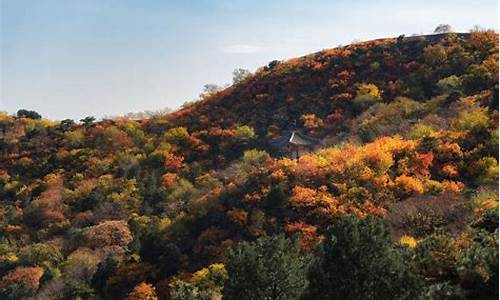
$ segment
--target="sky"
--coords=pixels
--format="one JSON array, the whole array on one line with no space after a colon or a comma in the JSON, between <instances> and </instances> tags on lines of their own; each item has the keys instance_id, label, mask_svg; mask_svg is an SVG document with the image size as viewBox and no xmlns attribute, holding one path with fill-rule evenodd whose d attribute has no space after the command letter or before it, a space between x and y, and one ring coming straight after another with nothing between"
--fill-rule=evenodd
<instances>
[{"instance_id":1,"label":"sky","mask_svg":"<svg viewBox=\"0 0 500 300\"><path fill-rule=\"evenodd\" d=\"M323 0L190 0L0 0L0 71L0 111L14 113L21 108L35 110L47 118L54 119L113 116L149 110L176 109L185 102L196 99L206 83L214 83L220 85L231 82L232 72L236 67L253 71L275 59L282 60L361 40L406 35L431 33L438 24L450 24L456 32L468 32L475 24L485 28L498 29L498 0L442 0L438 1L418 0Z\"/></svg>"}]
</instances>

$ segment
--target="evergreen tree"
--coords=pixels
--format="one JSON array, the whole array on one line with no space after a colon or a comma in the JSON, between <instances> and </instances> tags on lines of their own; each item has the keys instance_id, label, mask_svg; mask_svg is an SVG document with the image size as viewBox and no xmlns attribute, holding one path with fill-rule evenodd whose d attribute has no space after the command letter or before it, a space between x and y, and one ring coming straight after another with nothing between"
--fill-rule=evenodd
<instances>
[{"instance_id":1,"label":"evergreen tree","mask_svg":"<svg viewBox=\"0 0 500 300\"><path fill-rule=\"evenodd\" d=\"M299 299L308 285L307 276L307 271L310 261L310 256L301 256L298 240L291 241L282 235L277 236L261 238L252 243L246 242L242 242L229 251L229 258L226 266L229 278L224 288L224 299L236 299L240 300L253 299L284 299L288 300Z\"/></svg>"},{"instance_id":2,"label":"evergreen tree","mask_svg":"<svg viewBox=\"0 0 500 300\"><path fill-rule=\"evenodd\" d=\"M381 220L370 217L364 218L359 218L352 216L345 216L337 219L327 230L324 242L320 248L318 257L312 267L309 275L310 287L304 299L418 299L419 287L416 277L411 274L400 253L393 249L388 231Z\"/></svg>"}]
</instances>

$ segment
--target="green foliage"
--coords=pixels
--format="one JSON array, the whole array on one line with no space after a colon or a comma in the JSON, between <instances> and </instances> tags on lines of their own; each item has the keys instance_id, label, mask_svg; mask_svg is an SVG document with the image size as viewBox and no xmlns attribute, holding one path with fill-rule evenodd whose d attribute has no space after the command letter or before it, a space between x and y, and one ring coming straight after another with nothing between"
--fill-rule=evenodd
<instances>
[{"instance_id":1,"label":"green foliage","mask_svg":"<svg viewBox=\"0 0 500 300\"><path fill-rule=\"evenodd\" d=\"M95 121L96 120L95 117L91 116L88 116L80 120L85 127L91 126Z\"/></svg>"},{"instance_id":2,"label":"green foliage","mask_svg":"<svg viewBox=\"0 0 500 300\"><path fill-rule=\"evenodd\" d=\"M41 243L37 243L22 248L19 253L19 262L26 266L31 266L49 263L55 266L59 265L64 259L64 257L61 251L60 247L53 244Z\"/></svg>"},{"instance_id":3,"label":"green foliage","mask_svg":"<svg viewBox=\"0 0 500 300\"><path fill-rule=\"evenodd\" d=\"M308 285L306 274L310 258L307 256L301 256L298 241L290 241L281 235L271 237L261 238L252 243L242 242L229 251L228 255L227 270L229 278L224 288L224 299L299 299Z\"/></svg>"},{"instance_id":4,"label":"green foliage","mask_svg":"<svg viewBox=\"0 0 500 300\"><path fill-rule=\"evenodd\" d=\"M76 130L74 131L66 131L64 134L65 143L70 147L75 148L81 147L84 143L85 139L85 136L82 130Z\"/></svg>"},{"instance_id":5,"label":"green foliage","mask_svg":"<svg viewBox=\"0 0 500 300\"><path fill-rule=\"evenodd\" d=\"M471 298L482 299L494 299L498 298L499 283L498 268L499 270L498 241L498 227L495 233L479 232L475 235L473 243L463 254L460 258L457 265L458 276L460 277L461 283L464 288L472 292Z\"/></svg>"},{"instance_id":6,"label":"green foliage","mask_svg":"<svg viewBox=\"0 0 500 300\"><path fill-rule=\"evenodd\" d=\"M170 286L171 290L170 296L170 299L175 300L185 300L200 299L200 292L198 288L194 285L190 283L179 280L175 280Z\"/></svg>"},{"instance_id":7,"label":"green foliage","mask_svg":"<svg viewBox=\"0 0 500 300\"><path fill-rule=\"evenodd\" d=\"M177 128L172 128L165 132L164 137L164 138L167 143L176 144L180 143L184 141L189 137L189 133L185 127L175 127Z\"/></svg>"},{"instance_id":8,"label":"green foliage","mask_svg":"<svg viewBox=\"0 0 500 300\"><path fill-rule=\"evenodd\" d=\"M457 286L455 286L447 282L443 283L439 283L431 285L425 289L424 299L443 300L464 300L466 299L464 291Z\"/></svg>"},{"instance_id":9,"label":"green foliage","mask_svg":"<svg viewBox=\"0 0 500 300\"><path fill-rule=\"evenodd\" d=\"M378 88L375 84L371 83L363 83L358 86L356 97L352 101L354 110L359 113L367 109L367 108L381 100L381 96L380 92Z\"/></svg>"},{"instance_id":10,"label":"green foliage","mask_svg":"<svg viewBox=\"0 0 500 300\"><path fill-rule=\"evenodd\" d=\"M177 299L181 300L186 299L205 299L218 300L222 299L222 290L227 279L227 274L223 264L213 264L194 273L189 282L177 279L176 279L169 285L171 290L170 295L171 299Z\"/></svg>"},{"instance_id":11,"label":"green foliage","mask_svg":"<svg viewBox=\"0 0 500 300\"><path fill-rule=\"evenodd\" d=\"M498 175L499 169L497 159L492 157L484 157L472 163L468 170L471 177L477 186L478 185L492 183L498 180Z\"/></svg>"},{"instance_id":12,"label":"green foliage","mask_svg":"<svg viewBox=\"0 0 500 300\"><path fill-rule=\"evenodd\" d=\"M438 230L419 243L415 249L415 263L419 272L422 277L434 282L445 281L456 281L458 275L455 268L458 258L457 248L451 235L442 230Z\"/></svg>"},{"instance_id":13,"label":"green foliage","mask_svg":"<svg viewBox=\"0 0 500 300\"><path fill-rule=\"evenodd\" d=\"M255 134L254 129L246 125L243 126L238 126L236 129L236 131L235 136L239 139L243 140L247 140L255 138Z\"/></svg>"},{"instance_id":14,"label":"green foliage","mask_svg":"<svg viewBox=\"0 0 500 300\"><path fill-rule=\"evenodd\" d=\"M472 223L471 225L472 227L480 230L484 230L489 232L492 233L498 228L499 222L499 216L498 207L490 209L488 209L482 211L481 215L476 218Z\"/></svg>"},{"instance_id":15,"label":"green foliage","mask_svg":"<svg viewBox=\"0 0 500 300\"><path fill-rule=\"evenodd\" d=\"M371 217L363 218L350 216L337 218L327 230L319 256L309 275L310 287L305 299L416 299L420 293L418 281L411 273L407 262L403 261L403 257L393 248L388 231L381 221Z\"/></svg>"},{"instance_id":16,"label":"green foliage","mask_svg":"<svg viewBox=\"0 0 500 300\"><path fill-rule=\"evenodd\" d=\"M37 120L42 118L42 116L38 113L36 111L32 111L24 109L21 109L17 111L17 117L20 118L27 118Z\"/></svg>"},{"instance_id":17,"label":"green foliage","mask_svg":"<svg viewBox=\"0 0 500 300\"><path fill-rule=\"evenodd\" d=\"M443 93L449 94L453 92L460 92L461 90L461 84L462 84L461 80L458 76L454 75L441 79L437 82L437 86L439 90Z\"/></svg>"},{"instance_id":18,"label":"green foliage","mask_svg":"<svg viewBox=\"0 0 500 300\"><path fill-rule=\"evenodd\" d=\"M36 112L21 110L17 116L0 113L0 299L115 299L147 297L194 299L242 298L331 299L417 299L493 299L497 277L498 191L492 188L498 180L498 35L491 31L474 31L470 35L451 34L370 41L332 49L285 61L274 61L250 75L246 70L237 70L230 88L207 85L202 100L172 112L138 114L103 120L87 117L76 123L68 118L58 123L43 119ZM271 140L291 128L321 140L327 146L317 152L305 153L298 159L271 157ZM301 233L300 249L281 235ZM384 217L390 226L392 241L376 216ZM308 280L305 274L312 253L317 257ZM228 260L228 273L219 262ZM398 245L400 233L406 246ZM229 258L223 253L231 247Z\"/></svg>"},{"instance_id":19,"label":"green foliage","mask_svg":"<svg viewBox=\"0 0 500 300\"><path fill-rule=\"evenodd\" d=\"M254 149L246 151L245 151L243 155L242 162L243 166L247 167L260 165L261 164L270 159L270 156L265 151L261 151Z\"/></svg>"},{"instance_id":20,"label":"green foliage","mask_svg":"<svg viewBox=\"0 0 500 300\"><path fill-rule=\"evenodd\" d=\"M239 68L233 71L233 84L237 84L241 82L250 76L250 72L248 70Z\"/></svg>"},{"instance_id":21,"label":"green foliage","mask_svg":"<svg viewBox=\"0 0 500 300\"><path fill-rule=\"evenodd\" d=\"M486 129L488 125L489 120L486 109L477 109L477 110L466 112L461 112L457 118L453 122L453 126L456 130L465 131L478 131Z\"/></svg>"},{"instance_id":22,"label":"green foliage","mask_svg":"<svg viewBox=\"0 0 500 300\"><path fill-rule=\"evenodd\" d=\"M436 133L436 129L431 125L421 124L423 123L418 123L411 128L407 135L408 138L413 139L419 140L423 139L427 137L433 137Z\"/></svg>"},{"instance_id":23,"label":"green foliage","mask_svg":"<svg viewBox=\"0 0 500 300\"><path fill-rule=\"evenodd\" d=\"M91 282L92 287L97 291L103 292L106 286L106 282L112 274L116 271L118 264L118 260L112 257L108 257L99 263L96 271L92 277Z\"/></svg>"}]
</instances>

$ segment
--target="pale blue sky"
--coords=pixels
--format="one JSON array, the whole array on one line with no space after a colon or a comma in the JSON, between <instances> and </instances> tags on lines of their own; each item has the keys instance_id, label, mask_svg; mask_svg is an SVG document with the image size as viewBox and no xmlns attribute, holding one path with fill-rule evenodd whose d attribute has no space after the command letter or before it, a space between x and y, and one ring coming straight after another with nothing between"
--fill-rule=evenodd
<instances>
[{"instance_id":1,"label":"pale blue sky","mask_svg":"<svg viewBox=\"0 0 500 300\"><path fill-rule=\"evenodd\" d=\"M274 59L284 59L359 40L419 33L431 33L438 23L450 23L456 31L467 31L477 24L486 28L498 28L497 18L498 10L496 0L465 1L461 0L440 1L334 0L255 0L251 1L231 0L201 0L197 1L155 0L1 0L1 76L0 109L12 113L21 108L33 109L51 119L80 118L91 114L98 117L165 108L176 108L186 101L196 98L205 83L223 84L231 81L233 69L241 67L252 71Z\"/></svg>"}]
</instances>

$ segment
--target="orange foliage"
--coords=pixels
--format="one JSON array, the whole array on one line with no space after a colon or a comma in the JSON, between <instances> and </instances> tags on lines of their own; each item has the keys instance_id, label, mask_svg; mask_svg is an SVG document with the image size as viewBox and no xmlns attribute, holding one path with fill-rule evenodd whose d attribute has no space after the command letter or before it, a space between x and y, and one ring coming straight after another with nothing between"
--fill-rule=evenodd
<instances>
[{"instance_id":1,"label":"orange foliage","mask_svg":"<svg viewBox=\"0 0 500 300\"><path fill-rule=\"evenodd\" d=\"M177 156L171 153L168 153L165 158L165 166L168 172L175 172L182 168L184 165L183 160L184 162L184 157L180 156Z\"/></svg>"},{"instance_id":2,"label":"orange foliage","mask_svg":"<svg viewBox=\"0 0 500 300\"><path fill-rule=\"evenodd\" d=\"M370 167L378 173L381 174L387 171L393 163L393 161L391 153L387 151L384 151L379 143L372 143L365 146L363 151L361 152L362 158L367 164Z\"/></svg>"},{"instance_id":3,"label":"orange foliage","mask_svg":"<svg viewBox=\"0 0 500 300\"><path fill-rule=\"evenodd\" d=\"M348 101L352 99L354 97L349 93L342 93L338 94L332 95L330 99L333 101ZM331 85L334 87L337 87L337 84L335 83Z\"/></svg>"},{"instance_id":4,"label":"orange foliage","mask_svg":"<svg viewBox=\"0 0 500 300\"><path fill-rule=\"evenodd\" d=\"M493 49L498 46L498 34L493 30L489 30L485 31L475 31L470 34L469 41L470 44L474 50L482 52L484 54L488 54L490 49Z\"/></svg>"},{"instance_id":5,"label":"orange foliage","mask_svg":"<svg viewBox=\"0 0 500 300\"><path fill-rule=\"evenodd\" d=\"M295 186L292 191L292 195L289 200L291 206L298 211L303 213L308 214L316 212L317 213L326 215L331 216L337 213L337 201L326 191L326 187L322 187L318 190L313 189L299 186Z\"/></svg>"},{"instance_id":6,"label":"orange foliage","mask_svg":"<svg viewBox=\"0 0 500 300\"><path fill-rule=\"evenodd\" d=\"M283 170L281 169L277 169L279 170L276 170L271 173L271 177L274 181L278 182L282 182L286 181L287 177L287 176Z\"/></svg>"},{"instance_id":7,"label":"orange foliage","mask_svg":"<svg viewBox=\"0 0 500 300\"><path fill-rule=\"evenodd\" d=\"M433 164L434 156L432 152L428 152L430 153L416 153L415 155L415 159L414 168L413 166L412 170L414 173L422 176L427 177L431 174L429 170L432 166Z\"/></svg>"},{"instance_id":8,"label":"orange foliage","mask_svg":"<svg viewBox=\"0 0 500 300\"><path fill-rule=\"evenodd\" d=\"M227 212L227 214L232 221L237 224L241 226L243 226L247 223L248 219L248 212L245 211L241 209L235 208L233 208Z\"/></svg>"},{"instance_id":9,"label":"orange foliage","mask_svg":"<svg viewBox=\"0 0 500 300\"><path fill-rule=\"evenodd\" d=\"M444 190L445 191L457 193L462 191L464 187L464 184L460 182L457 181L445 180L443 181L442 182L442 186Z\"/></svg>"},{"instance_id":10,"label":"orange foliage","mask_svg":"<svg viewBox=\"0 0 500 300\"><path fill-rule=\"evenodd\" d=\"M325 174L327 170L326 168L328 164L326 160L316 155L305 155L300 157L295 168L295 176L301 181L305 183L313 181L317 179L321 179Z\"/></svg>"},{"instance_id":11,"label":"orange foliage","mask_svg":"<svg viewBox=\"0 0 500 300\"><path fill-rule=\"evenodd\" d=\"M34 292L39 288L40 280L44 272L43 268L37 267L19 267L14 270L3 276L0 282L0 290L4 290L6 288L10 285L17 284L21 285L29 289Z\"/></svg>"},{"instance_id":12,"label":"orange foliage","mask_svg":"<svg viewBox=\"0 0 500 300\"><path fill-rule=\"evenodd\" d=\"M63 183L63 179L61 175L48 174L46 180L48 187L42 194L30 204L33 208L33 212L37 215L32 216L37 219L30 220L30 222L38 223L44 226L61 222L65 220L64 211L65 207L62 201Z\"/></svg>"},{"instance_id":13,"label":"orange foliage","mask_svg":"<svg viewBox=\"0 0 500 300\"><path fill-rule=\"evenodd\" d=\"M136 263L129 263L120 265L116 271L106 282L106 289L111 293L115 295L122 295L131 290L137 285L142 282L148 281L155 277L157 273L157 269L153 266L143 263L142 264Z\"/></svg>"},{"instance_id":14,"label":"orange foliage","mask_svg":"<svg viewBox=\"0 0 500 300\"><path fill-rule=\"evenodd\" d=\"M292 223L285 225L285 231L290 234L300 233L301 239L301 250L306 253L312 251L321 240L321 236L317 232L317 228L314 226L300 221Z\"/></svg>"},{"instance_id":15,"label":"orange foliage","mask_svg":"<svg viewBox=\"0 0 500 300\"><path fill-rule=\"evenodd\" d=\"M460 146L456 143L443 143L445 144L441 144L438 148L438 157L441 161L445 161L456 160L463 158L463 153Z\"/></svg>"},{"instance_id":16,"label":"orange foliage","mask_svg":"<svg viewBox=\"0 0 500 300\"><path fill-rule=\"evenodd\" d=\"M162 185L167 188L168 188L174 185L178 178L178 176L174 173L165 173L162 177Z\"/></svg>"},{"instance_id":17,"label":"orange foliage","mask_svg":"<svg viewBox=\"0 0 500 300\"><path fill-rule=\"evenodd\" d=\"M445 164L441 169L441 171L445 176L450 177L454 177L458 176L458 169L455 165L451 164Z\"/></svg>"},{"instance_id":18,"label":"orange foliage","mask_svg":"<svg viewBox=\"0 0 500 300\"><path fill-rule=\"evenodd\" d=\"M155 300L159 298L156 295L155 288L150 284L145 283L147 282L141 282L141 283L135 286L133 290L129 293L126 299L129 300Z\"/></svg>"}]
</instances>

